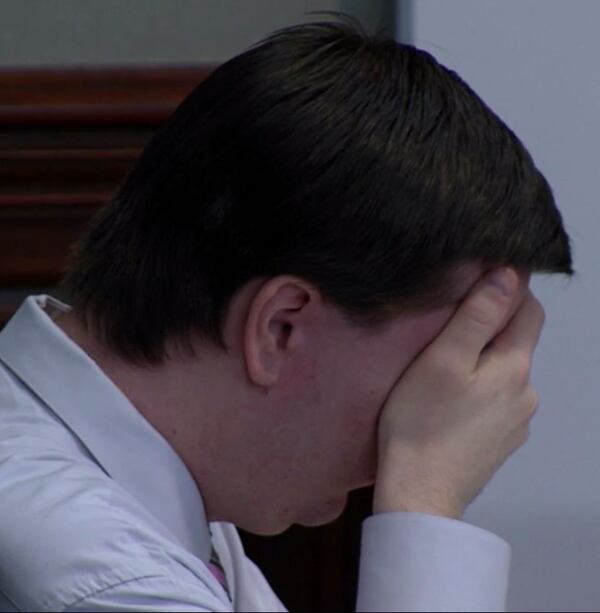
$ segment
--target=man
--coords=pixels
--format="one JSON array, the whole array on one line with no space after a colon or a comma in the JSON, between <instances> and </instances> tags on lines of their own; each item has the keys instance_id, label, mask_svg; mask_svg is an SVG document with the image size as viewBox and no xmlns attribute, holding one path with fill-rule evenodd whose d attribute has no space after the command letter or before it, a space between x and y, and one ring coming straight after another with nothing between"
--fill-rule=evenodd
<instances>
[{"instance_id":1,"label":"man","mask_svg":"<svg viewBox=\"0 0 600 613\"><path fill-rule=\"evenodd\" d=\"M184 101L153 141L111 203L97 216L78 246L64 283L71 307L48 296L30 297L0 335L0 591L8 610L215 611L284 609L258 570L245 556L234 526L260 534L277 534L295 523L318 526L340 515L350 490L375 484L373 516L364 524L358 610L498 610L504 608L509 564L509 546L496 536L461 521L465 509L511 453L523 444L538 401L528 376L543 320L543 309L527 287L532 271L572 273L569 241L547 184L519 140L464 83L425 52L387 40L371 39L345 25L326 23L291 28L276 34L220 67ZM211 563L219 557L224 575Z\"/></svg>"}]
</instances>

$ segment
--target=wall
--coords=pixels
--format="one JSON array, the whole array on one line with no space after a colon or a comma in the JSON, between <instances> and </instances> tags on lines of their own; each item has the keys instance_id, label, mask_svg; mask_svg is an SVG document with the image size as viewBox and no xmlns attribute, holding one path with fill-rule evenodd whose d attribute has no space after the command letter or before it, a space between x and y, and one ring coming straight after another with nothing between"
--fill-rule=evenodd
<instances>
[{"instance_id":1,"label":"wall","mask_svg":"<svg viewBox=\"0 0 600 613\"><path fill-rule=\"evenodd\" d=\"M355 17L372 31L387 25L392 32L394 3L389 0L3 0L0 4L0 65L178 62L223 61L276 29L303 21L317 20L320 16L310 15L311 11L342 11Z\"/></svg>"},{"instance_id":2,"label":"wall","mask_svg":"<svg viewBox=\"0 0 600 613\"><path fill-rule=\"evenodd\" d=\"M596 33L600 18L600 3L592 0L565 2L558 0L491 1L473 0L420 0L412 4L412 41L458 72L520 136L551 183L573 240L577 278L570 282L560 278L536 278L532 285L547 311L547 323L537 354L533 377L541 396L541 406L533 423L531 441L509 461L470 510L466 519L504 536L513 546L513 567L509 608L514 611L597 611L600 607L600 324L598 317L600 302L600 209L598 198L600 123L600 39Z\"/></svg>"}]
</instances>

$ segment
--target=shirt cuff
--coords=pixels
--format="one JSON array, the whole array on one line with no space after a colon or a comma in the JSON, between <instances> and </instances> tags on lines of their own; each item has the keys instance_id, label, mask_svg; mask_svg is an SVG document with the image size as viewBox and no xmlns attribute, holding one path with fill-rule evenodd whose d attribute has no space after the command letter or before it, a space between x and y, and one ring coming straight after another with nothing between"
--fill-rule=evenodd
<instances>
[{"instance_id":1,"label":"shirt cuff","mask_svg":"<svg viewBox=\"0 0 600 613\"><path fill-rule=\"evenodd\" d=\"M357 611L505 611L510 564L510 545L490 532L461 521L418 513L383 513L368 518L363 525L362 545L357 605Z\"/></svg>"}]
</instances>

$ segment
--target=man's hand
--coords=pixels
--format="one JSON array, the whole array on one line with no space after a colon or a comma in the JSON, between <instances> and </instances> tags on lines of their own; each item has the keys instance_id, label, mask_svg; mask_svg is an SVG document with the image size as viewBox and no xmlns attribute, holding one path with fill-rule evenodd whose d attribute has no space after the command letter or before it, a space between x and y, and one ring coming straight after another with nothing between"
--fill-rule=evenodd
<instances>
[{"instance_id":1,"label":"man's hand","mask_svg":"<svg viewBox=\"0 0 600 613\"><path fill-rule=\"evenodd\" d=\"M375 487L374 513L393 512L419 512L461 519L469 503L476 497L508 457L527 441L530 423L538 404L537 395L529 381L531 361L544 321L544 311L530 291L518 292L518 275L511 269L503 268L487 275L473 289L444 329L405 372L394 387L383 410L379 425L379 462Z\"/></svg>"}]
</instances>

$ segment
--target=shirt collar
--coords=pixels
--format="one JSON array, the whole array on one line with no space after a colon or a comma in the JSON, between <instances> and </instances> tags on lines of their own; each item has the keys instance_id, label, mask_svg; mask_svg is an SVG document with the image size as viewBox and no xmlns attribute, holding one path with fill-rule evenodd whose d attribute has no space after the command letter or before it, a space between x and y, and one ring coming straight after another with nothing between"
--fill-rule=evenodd
<instances>
[{"instance_id":1,"label":"shirt collar","mask_svg":"<svg viewBox=\"0 0 600 613\"><path fill-rule=\"evenodd\" d=\"M92 359L59 328L44 309L51 308L64 312L70 310L69 306L47 295L29 296L0 334L0 358L79 438L106 473L137 499L189 551L207 563L210 557L211 540L203 502L195 482L182 461L170 445L135 408Z\"/></svg>"}]
</instances>

